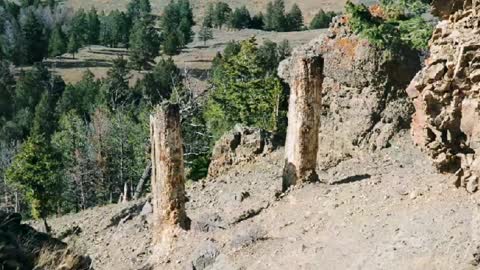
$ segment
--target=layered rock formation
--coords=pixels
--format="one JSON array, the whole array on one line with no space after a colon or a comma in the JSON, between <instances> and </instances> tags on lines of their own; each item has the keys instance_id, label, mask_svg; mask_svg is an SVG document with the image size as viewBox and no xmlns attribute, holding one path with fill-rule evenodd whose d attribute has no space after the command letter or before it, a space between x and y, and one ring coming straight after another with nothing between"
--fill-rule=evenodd
<instances>
[{"instance_id":1,"label":"layered rock formation","mask_svg":"<svg viewBox=\"0 0 480 270\"><path fill-rule=\"evenodd\" d=\"M272 134L261 129L237 125L234 129L222 136L216 143L213 150L211 163L209 167L209 177L217 177L230 169L234 165L253 160L257 157L269 152L273 149L272 138Z\"/></svg>"},{"instance_id":2,"label":"layered rock formation","mask_svg":"<svg viewBox=\"0 0 480 270\"><path fill-rule=\"evenodd\" d=\"M18 214L9 214L4 212L0 212L0 269L11 270L28 270L32 269L41 270L84 270L91 269L91 262L90 258L76 254L67 248L66 244L57 239L53 238L46 234L38 232L31 227L21 223L21 216Z\"/></svg>"},{"instance_id":3,"label":"layered rock formation","mask_svg":"<svg viewBox=\"0 0 480 270\"><path fill-rule=\"evenodd\" d=\"M279 69L279 75L287 81L293 89L298 82L291 75L297 73L295 62L307 62L320 56L324 63L323 70L311 75L318 79L323 77L322 104L320 115L321 126L318 133L318 153L317 162L320 169L333 166L339 162L356 154L361 150L374 150L380 148L387 147L394 134L403 128L408 128L413 110L405 93L405 89L420 67L419 57L416 53L406 50L398 54L392 55L372 45L368 41L357 36L350 31L346 17L339 17L334 20L327 36L314 40L307 45L297 49L293 57L283 62Z\"/></svg>"},{"instance_id":4,"label":"layered rock formation","mask_svg":"<svg viewBox=\"0 0 480 270\"><path fill-rule=\"evenodd\" d=\"M465 187L471 192L477 191L480 174L480 105L480 26L480 4L476 4L469 1L446 1L450 3L462 2L463 9L455 10L448 19L440 22L434 31L430 46L430 56L426 62L426 66L416 77L412 82L407 91L414 103L416 111L412 122L412 132L415 143L421 147L433 160L438 169L443 172L455 173L455 185Z\"/></svg>"}]
</instances>

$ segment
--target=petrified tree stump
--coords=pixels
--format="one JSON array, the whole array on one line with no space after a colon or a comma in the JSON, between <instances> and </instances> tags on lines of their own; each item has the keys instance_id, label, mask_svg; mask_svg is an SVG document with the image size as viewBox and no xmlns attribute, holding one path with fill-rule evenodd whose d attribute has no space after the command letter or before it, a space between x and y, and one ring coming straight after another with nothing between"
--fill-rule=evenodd
<instances>
[{"instance_id":1,"label":"petrified tree stump","mask_svg":"<svg viewBox=\"0 0 480 270\"><path fill-rule=\"evenodd\" d=\"M323 78L323 58L319 57L306 57L303 55L294 55L290 61L289 74L282 74L285 79L289 82L291 90L289 104L287 136L285 150L285 166L283 174L283 181L282 185L284 190L291 186L301 182L310 182L318 180L318 176L315 170L317 163L318 139L318 134L320 123L321 97Z\"/></svg>"},{"instance_id":2,"label":"petrified tree stump","mask_svg":"<svg viewBox=\"0 0 480 270\"><path fill-rule=\"evenodd\" d=\"M158 107L155 115L151 116L150 123L152 150L151 148L152 169L151 178L152 176L153 210L153 236L154 242L159 243L169 229L179 227L184 229L188 229L189 220L186 214L185 207L186 198L185 193L185 183L183 153L181 130L179 107L176 105L168 105L162 108Z\"/></svg>"}]
</instances>

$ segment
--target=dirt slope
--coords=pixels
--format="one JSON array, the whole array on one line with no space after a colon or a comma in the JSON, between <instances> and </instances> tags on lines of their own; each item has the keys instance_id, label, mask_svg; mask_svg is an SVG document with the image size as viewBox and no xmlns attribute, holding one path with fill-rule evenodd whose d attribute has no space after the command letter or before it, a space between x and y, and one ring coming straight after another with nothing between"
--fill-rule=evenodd
<instances>
[{"instance_id":1,"label":"dirt slope","mask_svg":"<svg viewBox=\"0 0 480 270\"><path fill-rule=\"evenodd\" d=\"M187 190L190 201L187 207L188 213L192 220L192 229L179 235L177 244L168 260L164 260L161 269L196 269L447 269L475 269L473 259L480 241L480 236L477 229L480 224L479 195L469 195L464 190L452 188L447 177L436 173L431 163L413 145L408 134L403 134L394 140L392 147L367 155L348 160L321 174L321 178L328 182L308 185L293 190L287 194L279 194L283 152L279 150L252 163L237 166L225 175L218 178L189 185ZM147 263L151 251L149 229L150 214L146 206L141 214L144 201L123 205L116 205L98 208L52 220L53 228L59 233L75 226L80 227L82 232L65 240L88 252L94 260L96 269L138 269ZM121 216L112 223L112 217L123 212Z\"/></svg>"}]
</instances>

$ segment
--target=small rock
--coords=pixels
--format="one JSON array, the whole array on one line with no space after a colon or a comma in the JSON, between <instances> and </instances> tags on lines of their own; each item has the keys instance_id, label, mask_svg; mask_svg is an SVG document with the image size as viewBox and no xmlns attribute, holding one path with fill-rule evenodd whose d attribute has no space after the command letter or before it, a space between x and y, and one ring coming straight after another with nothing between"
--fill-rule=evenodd
<instances>
[{"instance_id":1,"label":"small rock","mask_svg":"<svg viewBox=\"0 0 480 270\"><path fill-rule=\"evenodd\" d=\"M220 253L220 252L211 241L209 241L200 245L200 246L194 253L192 261L192 268L195 270L201 270L205 269L214 263L217 257Z\"/></svg>"}]
</instances>

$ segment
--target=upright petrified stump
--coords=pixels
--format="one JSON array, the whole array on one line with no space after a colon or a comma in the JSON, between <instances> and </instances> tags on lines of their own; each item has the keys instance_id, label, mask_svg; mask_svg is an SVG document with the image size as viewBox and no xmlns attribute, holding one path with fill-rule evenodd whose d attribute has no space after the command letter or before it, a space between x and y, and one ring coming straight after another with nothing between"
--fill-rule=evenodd
<instances>
[{"instance_id":1,"label":"upright petrified stump","mask_svg":"<svg viewBox=\"0 0 480 270\"><path fill-rule=\"evenodd\" d=\"M289 82L291 90L289 104L287 136L285 150L285 166L283 174L283 189L286 190L289 186L294 185L300 182L309 182L318 180L318 176L315 170L317 165L318 135L320 123L321 97L323 78L323 58L319 57L309 57L302 55L294 55L289 61L289 69L281 75Z\"/></svg>"},{"instance_id":2,"label":"upright petrified stump","mask_svg":"<svg viewBox=\"0 0 480 270\"><path fill-rule=\"evenodd\" d=\"M155 115L151 116L150 123L152 150L151 148L152 170L153 215L153 234L154 242L158 243L171 228L179 227L184 229L188 228L189 219L186 215L185 206L186 201L183 153L179 107L176 105L168 105L166 106L157 108Z\"/></svg>"}]
</instances>

